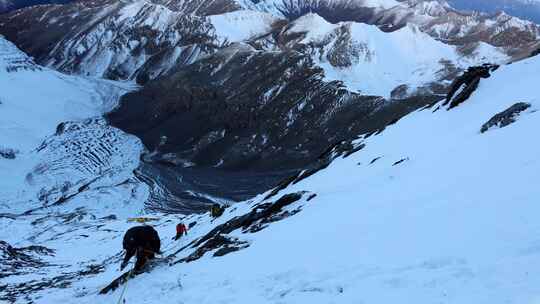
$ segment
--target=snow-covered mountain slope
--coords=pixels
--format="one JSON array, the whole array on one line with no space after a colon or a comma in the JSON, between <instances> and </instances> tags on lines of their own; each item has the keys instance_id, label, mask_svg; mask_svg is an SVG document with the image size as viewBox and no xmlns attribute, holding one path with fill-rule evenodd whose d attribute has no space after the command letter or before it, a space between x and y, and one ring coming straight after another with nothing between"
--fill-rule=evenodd
<instances>
[{"instance_id":1,"label":"snow-covered mountain slope","mask_svg":"<svg viewBox=\"0 0 540 304\"><path fill-rule=\"evenodd\" d=\"M39 66L12 44L0 36L0 84L2 88L0 95L0 198L1 212L16 213L33 208L41 208L57 204L62 204L84 191L81 196L94 194L95 204L100 204L98 187L106 189L132 178L132 171L139 165L139 156L143 149L138 139L106 125L100 116L115 107L120 96L133 88L133 84L68 76ZM134 181L132 188L139 187ZM137 207L141 208L143 200Z\"/></svg>"},{"instance_id":2,"label":"snow-covered mountain slope","mask_svg":"<svg viewBox=\"0 0 540 304\"><path fill-rule=\"evenodd\" d=\"M211 220L208 214L179 217L154 215L158 221L150 222L161 234L164 254L171 257L172 265L163 264L130 280L124 295L127 303L276 303L386 303L407 300L416 303L535 303L538 299L538 285L540 266L538 207L537 200L540 190L536 185L540 173L540 145L533 140L540 123L540 103L536 91L540 58L536 57L499 68L490 79L482 80L479 87L466 102L450 110L440 104L413 112L377 134L360 136L353 144L357 147L344 155L333 149L334 161L319 171L303 172L284 182L281 187L230 208L218 220ZM47 229L52 223L30 214L23 218L2 218L2 239L18 240L17 248L37 243L56 250L52 255L39 255L42 263L71 263L69 270L64 272L53 265L46 266L48 273L20 274L32 266L17 266L3 282L1 296L32 300L41 303L90 303L119 301L123 288L106 295L98 295L98 291L118 275L122 232L133 225L121 218L93 219L82 217L64 221L65 225ZM177 243L170 241L178 220L193 224L188 236Z\"/></svg>"},{"instance_id":3,"label":"snow-covered mountain slope","mask_svg":"<svg viewBox=\"0 0 540 304\"><path fill-rule=\"evenodd\" d=\"M389 98L391 92L400 85L405 85L413 90L432 82L439 82L449 76L445 72L449 65L462 68L487 62L501 63L508 59L502 50L483 44L483 48L479 48L468 56L460 56L458 49L435 40L412 25L404 27L394 32L386 33L375 26L352 22L336 24L330 24L321 17L314 14L308 14L295 21L283 34L289 36L299 36L304 38L296 42L310 47L311 55L318 64L325 69L326 79L343 81L350 90L361 92L365 94L377 95Z\"/></svg>"},{"instance_id":4,"label":"snow-covered mountain slope","mask_svg":"<svg viewBox=\"0 0 540 304\"><path fill-rule=\"evenodd\" d=\"M214 39L211 23L200 17L173 11L164 6L146 1L122 2L111 1L87 2L82 1L63 6L43 6L22 10L6 16L1 26L4 34L17 43L27 52L35 56L40 63L54 67L65 72L96 76L112 79L136 79L141 83L158 76L179 65L191 63L199 57L211 52L219 46ZM44 34L48 37L44 39L35 39L36 35Z\"/></svg>"},{"instance_id":5,"label":"snow-covered mountain slope","mask_svg":"<svg viewBox=\"0 0 540 304\"><path fill-rule=\"evenodd\" d=\"M409 24L417 25L421 30L445 42L465 47L469 49L478 47L474 43L481 41L497 47L504 46L508 54L518 56L521 50L528 54L537 47L540 34L540 27L536 24L500 13L492 14L459 11L453 8L446 1L436 0L366 1L351 1L341 0L337 1L319 0L264 0L257 3L252 9L256 9L269 12L292 19L298 18L308 13L316 13L332 23L343 21L352 21L376 25L387 31L393 31Z\"/></svg>"},{"instance_id":6,"label":"snow-covered mountain slope","mask_svg":"<svg viewBox=\"0 0 540 304\"><path fill-rule=\"evenodd\" d=\"M385 12L387 18L395 14L402 17L396 19L395 24L407 22L417 24L423 31L444 42L461 46L465 49L473 47L480 41L498 47L504 47L509 55L519 58L524 54L529 55L538 45L540 34L540 28L537 24L508 15L502 12L491 14L455 10L447 1L421 0L407 0L402 2L402 6L407 7L411 14L406 15L398 9L394 8Z\"/></svg>"}]
</instances>

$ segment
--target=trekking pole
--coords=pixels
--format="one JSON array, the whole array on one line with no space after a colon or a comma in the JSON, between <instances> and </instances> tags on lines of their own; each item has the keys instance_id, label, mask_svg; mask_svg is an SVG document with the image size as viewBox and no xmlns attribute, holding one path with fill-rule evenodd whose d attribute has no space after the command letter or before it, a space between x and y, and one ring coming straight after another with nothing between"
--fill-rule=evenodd
<instances>
[{"instance_id":1,"label":"trekking pole","mask_svg":"<svg viewBox=\"0 0 540 304\"><path fill-rule=\"evenodd\" d=\"M135 264L130 271L127 278L126 279L126 283L125 281L124 287L121 293L119 300L118 300L117 304L121 304L125 303L125 300L122 302L124 295L127 289L127 287L129 280L130 279L135 268Z\"/></svg>"}]
</instances>

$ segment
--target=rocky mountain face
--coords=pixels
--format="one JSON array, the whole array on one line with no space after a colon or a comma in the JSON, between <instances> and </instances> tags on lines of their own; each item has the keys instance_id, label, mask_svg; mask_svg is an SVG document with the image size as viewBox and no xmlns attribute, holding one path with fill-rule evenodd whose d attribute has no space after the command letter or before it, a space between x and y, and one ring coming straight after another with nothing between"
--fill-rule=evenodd
<instances>
[{"instance_id":1,"label":"rocky mountain face","mask_svg":"<svg viewBox=\"0 0 540 304\"><path fill-rule=\"evenodd\" d=\"M353 0L345 1L309 0L267 0L256 3L256 7L261 10L269 11L293 19L310 12L317 13L331 22L352 21L376 25L386 31L392 31L400 28L408 24L414 24L433 37L440 40L463 47L465 49L477 48L479 41L485 42L491 45L504 47L510 55L519 56L522 49L529 53L537 47L540 28L537 24L519 19L499 12L494 14L462 11L454 9L448 2L439 0L368 1Z\"/></svg>"},{"instance_id":2,"label":"rocky mountain face","mask_svg":"<svg viewBox=\"0 0 540 304\"><path fill-rule=\"evenodd\" d=\"M357 133L365 117L384 104L384 100L378 97L364 96L347 91L339 82L323 82L323 70L314 66L310 59L295 53L261 53L241 45L233 45L182 70L148 84L143 90L124 96L122 106L108 116L112 123L131 133L140 135L150 148L160 150L160 160L182 165L217 166L227 168L239 168L284 169L308 162L314 155L314 151L321 153L328 145ZM228 66L223 67L224 56Z\"/></svg>"},{"instance_id":3,"label":"rocky mountain face","mask_svg":"<svg viewBox=\"0 0 540 304\"><path fill-rule=\"evenodd\" d=\"M17 43L22 49L35 56L37 61L66 72L103 77L111 79L136 79L141 83L158 76L175 66L189 63L219 47L210 32L211 28L210 24L198 16L171 11L163 6L141 1L131 3L104 1L87 2L83 1L63 6L42 6L19 11L7 16L2 25L2 32Z\"/></svg>"},{"instance_id":4,"label":"rocky mountain face","mask_svg":"<svg viewBox=\"0 0 540 304\"><path fill-rule=\"evenodd\" d=\"M368 30L366 36L388 35L373 27L357 28L352 23L334 27L315 15L288 24L269 35L264 35L245 43L237 43L149 83L143 89L123 97L122 106L107 116L112 124L140 137L152 153L151 159L175 165L214 167L230 169L287 170L304 166L314 160L330 146L362 132L374 132L413 108L438 100L437 94L444 94L444 85L433 83L415 91L413 99L407 92L407 86L402 86L395 91L392 100L358 92L385 92L376 87L388 82L388 92L398 85L384 79L383 73L393 67L393 60L401 60L404 64L407 57L395 59L397 54L384 54L383 38L376 49L356 33ZM433 74L425 73L444 83L444 77L451 77L459 68L457 61L435 62L444 58L435 52L435 56L422 62L435 61ZM361 85L370 84L374 85L355 87L354 76L347 82L337 74L334 80L328 78L339 69L367 69L382 76L377 82L369 82L367 73L353 75L365 80ZM408 30L400 33L410 41L414 36ZM456 53L441 44L442 50L452 56ZM306 29L310 27L318 28L316 36ZM409 63L417 71L421 62ZM419 41L419 47L430 45Z\"/></svg>"}]
</instances>

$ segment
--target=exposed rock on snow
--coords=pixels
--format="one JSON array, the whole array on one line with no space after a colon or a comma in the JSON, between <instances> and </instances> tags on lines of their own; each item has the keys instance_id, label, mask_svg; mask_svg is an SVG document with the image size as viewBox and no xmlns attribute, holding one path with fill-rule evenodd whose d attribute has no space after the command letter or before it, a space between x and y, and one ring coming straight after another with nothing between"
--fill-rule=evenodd
<instances>
[{"instance_id":1,"label":"exposed rock on snow","mask_svg":"<svg viewBox=\"0 0 540 304\"><path fill-rule=\"evenodd\" d=\"M182 248L177 252L172 255L174 255L182 251L187 247L195 248L194 252L184 258L180 259L173 263L192 262L204 256L207 252L216 250L213 256L220 256L249 247L249 243L235 238L231 238L226 236L237 230L253 233L257 232L267 227L270 223L278 221L300 212L301 207L297 207L296 209L284 210L284 208L300 200L307 192L296 192L298 193L288 194L283 196L274 202L267 202L255 205L251 211L241 216L235 217L228 221L216 227L205 235Z\"/></svg>"},{"instance_id":2,"label":"exposed rock on snow","mask_svg":"<svg viewBox=\"0 0 540 304\"><path fill-rule=\"evenodd\" d=\"M484 64L484 65L475 67L471 67L462 75L456 78L451 85L448 94L447 92L446 100L442 105L448 105L448 110L449 110L459 105L469 99L473 92L477 89L481 79L489 78L491 75L490 73L498 69L500 67L497 65Z\"/></svg>"},{"instance_id":3,"label":"exposed rock on snow","mask_svg":"<svg viewBox=\"0 0 540 304\"><path fill-rule=\"evenodd\" d=\"M502 112L499 113L494 116L487 122L481 128L480 132L483 133L494 127L502 128L507 126L515 122L522 113L531 107L531 104L523 102L518 102Z\"/></svg>"},{"instance_id":4,"label":"exposed rock on snow","mask_svg":"<svg viewBox=\"0 0 540 304\"><path fill-rule=\"evenodd\" d=\"M8 243L0 240L0 279L15 275L27 274L47 266L47 263L42 261L40 257L43 256L54 256L54 250L41 246L29 246L21 248L15 248Z\"/></svg>"},{"instance_id":5,"label":"exposed rock on snow","mask_svg":"<svg viewBox=\"0 0 540 304\"><path fill-rule=\"evenodd\" d=\"M18 152L17 150L13 149L0 147L0 156L1 158L10 159L15 159Z\"/></svg>"},{"instance_id":6,"label":"exposed rock on snow","mask_svg":"<svg viewBox=\"0 0 540 304\"><path fill-rule=\"evenodd\" d=\"M87 190L98 189L102 186L128 183L133 176L132 172L139 166L139 156L142 152L142 148L137 138L124 135L122 131L106 125L105 120L95 119L89 119L81 122L70 122L62 123L55 135L48 138L38 147L34 157L39 159L38 163L26 177L26 181L31 185L40 186L39 199L44 207L65 203L76 195L80 195Z\"/></svg>"},{"instance_id":7,"label":"exposed rock on snow","mask_svg":"<svg viewBox=\"0 0 540 304\"><path fill-rule=\"evenodd\" d=\"M205 254L210 251L214 251L213 256L215 257L219 257L239 250L244 249L249 247L249 243L238 239L226 236L219 234L217 234L200 245L193 253L186 257L179 260L178 262L191 262L201 258Z\"/></svg>"}]
</instances>

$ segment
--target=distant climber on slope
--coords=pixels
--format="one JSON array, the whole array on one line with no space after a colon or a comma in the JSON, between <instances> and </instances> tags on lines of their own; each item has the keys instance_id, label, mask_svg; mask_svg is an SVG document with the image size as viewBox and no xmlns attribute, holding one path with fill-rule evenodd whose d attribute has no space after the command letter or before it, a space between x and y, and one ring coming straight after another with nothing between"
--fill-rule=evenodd
<instances>
[{"instance_id":1,"label":"distant climber on slope","mask_svg":"<svg viewBox=\"0 0 540 304\"><path fill-rule=\"evenodd\" d=\"M469 67L466 72L462 75L456 78L451 85L445 101L444 105L450 104L448 108L449 110L457 106L467 100L471 95L477 88L480 82L480 78L488 78L492 75L489 73L494 71L500 66L491 64L484 64L480 66ZM455 94L460 91L457 95Z\"/></svg>"},{"instance_id":2,"label":"distant climber on slope","mask_svg":"<svg viewBox=\"0 0 540 304\"><path fill-rule=\"evenodd\" d=\"M211 208L211 216L214 218L216 218L222 215L225 209L224 207L217 203L214 203Z\"/></svg>"},{"instance_id":3,"label":"distant climber on slope","mask_svg":"<svg viewBox=\"0 0 540 304\"><path fill-rule=\"evenodd\" d=\"M183 235L187 235L187 230L186 226L182 223L178 223L176 227L176 236L172 238L175 240L176 240L180 239Z\"/></svg>"},{"instance_id":4,"label":"distant climber on slope","mask_svg":"<svg viewBox=\"0 0 540 304\"><path fill-rule=\"evenodd\" d=\"M123 270L127 265L130 260L135 254L137 258L134 269L136 273L141 272L148 259L149 260L154 258L156 254L160 252L160 239L156 230L150 226L145 225L143 226L138 226L130 228L125 234L123 240L123 247L126 251L125 256L121 265L121 270Z\"/></svg>"}]
</instances>

